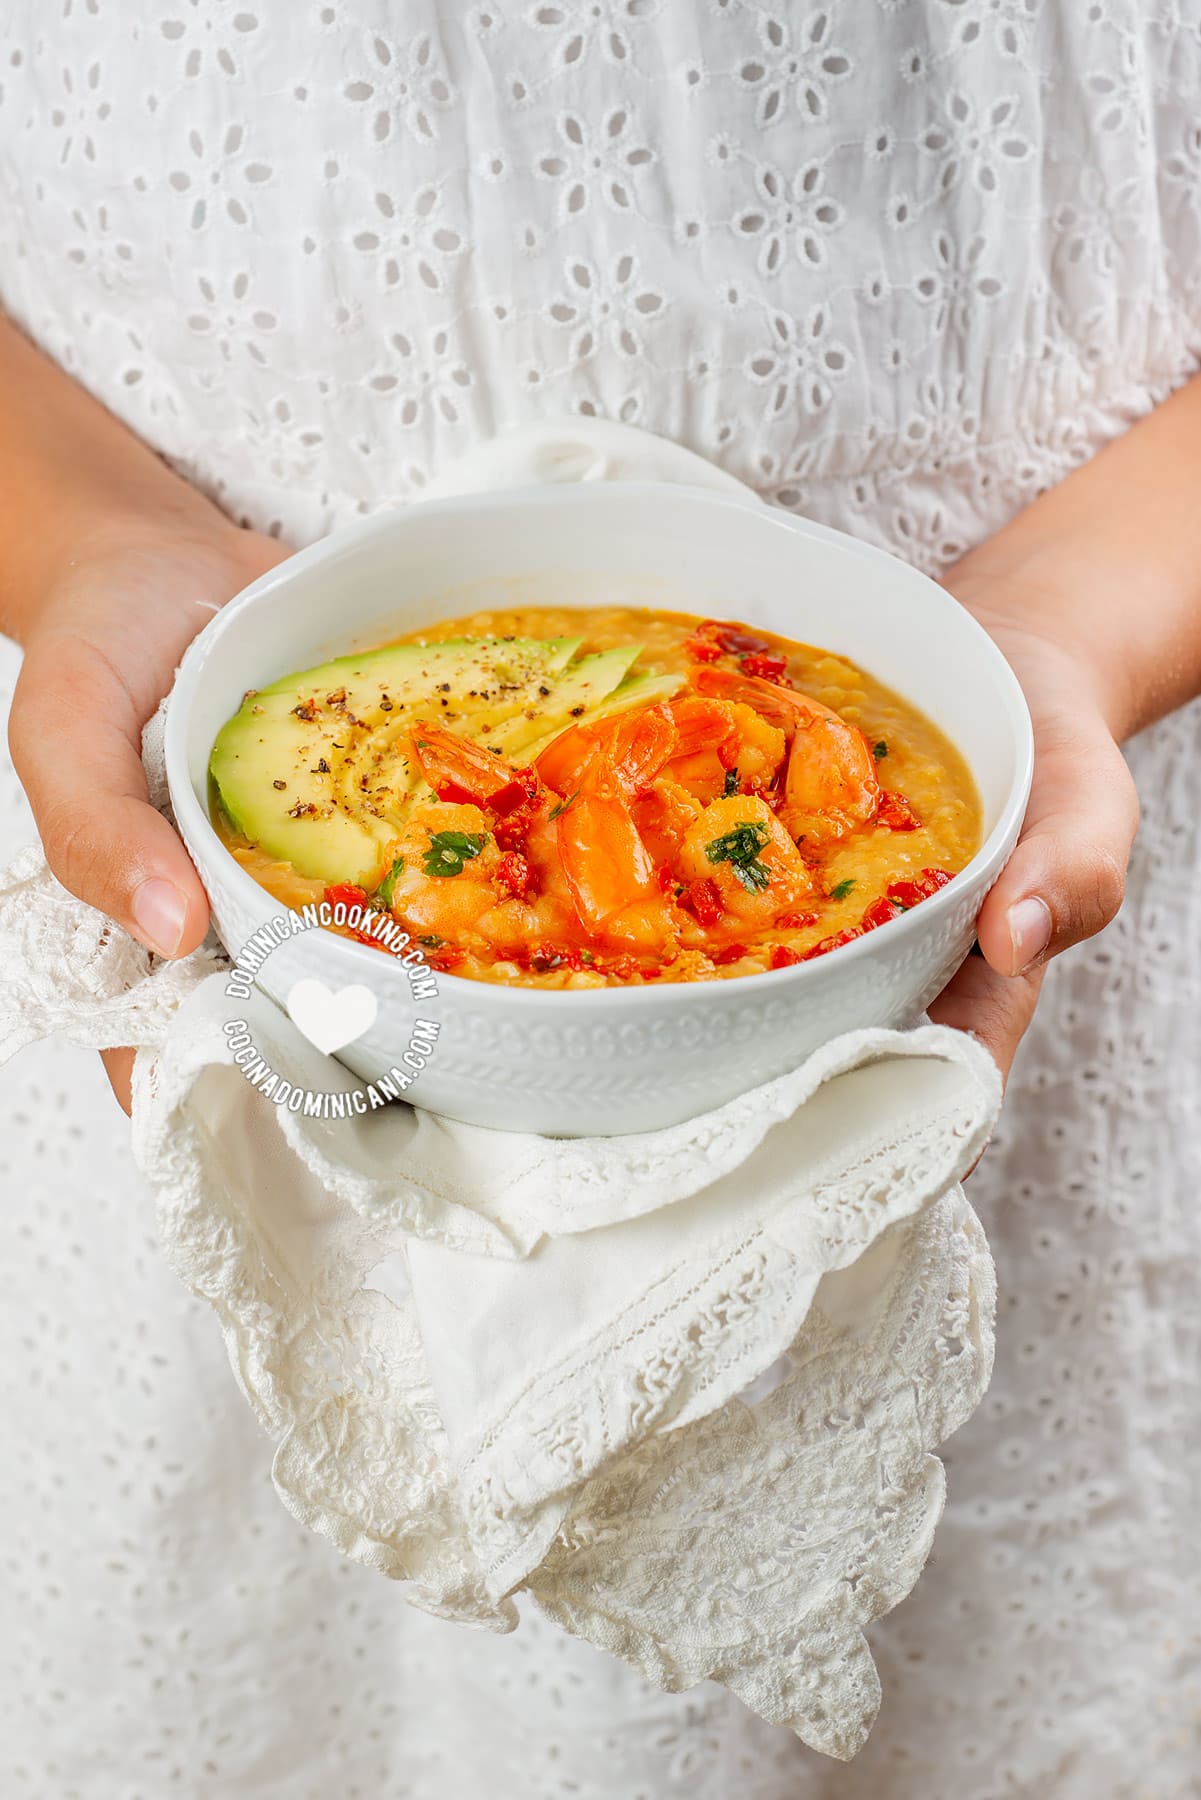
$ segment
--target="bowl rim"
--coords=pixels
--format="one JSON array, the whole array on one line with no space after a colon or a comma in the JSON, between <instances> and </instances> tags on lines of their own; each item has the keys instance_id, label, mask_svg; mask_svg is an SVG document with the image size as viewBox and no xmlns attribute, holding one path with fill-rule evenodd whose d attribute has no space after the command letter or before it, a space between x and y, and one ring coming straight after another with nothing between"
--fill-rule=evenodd
<instances>
[{"instance_id":1,"label":"bowl rim","mask_svg":"<svg viewBox=\"0 0 1201 1800\"><path fill-rule=\"evenodd\" d=\"M891 552L761 500L757 495L728 493L691 484L657 481L605 481L590 483L548 483L405 502L338 528L271 568L228 601L185 649L167 705L163 742L168 791L175 819L191 855L194 841L226 861L226 876L255 908L267 892L228 852L191 785L186 742L189 713L214 646L240 615L292 581L298 573L335 558L345 549L397 531L413 516L472 514L532 506L615 504L623 500L682 498L715 510L749 512L767 529L783 529L895 569L924 583L975 640L992 675L1014 743L1016 772L994 826L967 865L943 888L890 923L886 942L898 948L917 931L924 932L954 904L966 884L983 885L982 899L1009 857L1024 817L1033 778L1033 728L1025 696L1010 665L991 637L949 590ZM566 1008L688 1006L762 994L782 995L834 967L847 967L852 959L880 953L876 933L869 933L822 956L786 967L723 980L574 989L539 989L436 972L436 979L478 1007L494 1005L562 1016ZM379 950L327 931L322 952L344 966L347 981L381 966Z\"/></svg>"}]
</instances>

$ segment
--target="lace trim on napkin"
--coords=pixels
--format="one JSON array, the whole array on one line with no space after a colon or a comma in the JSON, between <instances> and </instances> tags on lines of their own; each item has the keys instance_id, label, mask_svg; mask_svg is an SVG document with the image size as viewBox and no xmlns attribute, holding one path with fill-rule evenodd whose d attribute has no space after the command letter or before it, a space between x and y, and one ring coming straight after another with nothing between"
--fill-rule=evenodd
<instances>
[{"instance_id":1,"label":"lace trim on napkin","mask_svg":"<svg viewBox=\"0 0 1201 1800\"><path fill-rule=\"evenodd\" d=\"M664 1269L598 1332L534 1373L519 1391L507 1394L503 1420L473 1443L458 1465L468 1530L490 1592L501 1595L522 1581L545 1553L552 1527L562 1517L577 1486L626 1449L657 1432L680 1428L721 1406L786 1352L803 1326L823 1274L852 1265L890 1226L913 1215L966 1171L980 1153L992 1121L991 1086L983 1084L969 1098L957 1093L942 1110L912 1120L849 1170L840 1166L787 1201L760 1227L708 1245L688 1262Z\"/></svg>"},{"instance_id":2,"label":"lace trim on napkin","mask_svg":"<svg viewBox=\"0 0 1201 1800\"><path fill-rule=\"evenodd\" d=\"M635 1436L567 1496L528 1510L527 1589L552 1621L629 1662L657 1685L678 1690L706 1677L724 1682L753 1709L831 1756L850 1757L865 1739L879 1703L879 1685L862 1630L909 1592L924 1566L943 1499L943 1470L932 1449L970 1415L987 1383L992 1355L993 1272L982 1231L958 1189L885 1229L864 1258L822 1276L786 1355L786 1378L751 1406L731 1394L707 1412L650 1435L656 1397L687 1364L644 1366L646 1416L628 1418ZM139 1157L158 1194L160 1230L177 1273L218 1312L239 1383L276 1448L275 1484L295 1517L363 1564L414 1584L407 1598L435 1615L503 1632L517 1622L478 1556L479 1526L462 1505L412 1306L363 1289L363 1275L396 1240L361 1218L309 1267L282 1253L276 1235L216 1180L191 1109L214 1098L190 1087L145 1109L161 1124L139 1144ZM742 1288L758 1346L726 1384L771 1364L784 1337L790 1255L775 1250L778 1285ZM246 1100L236 1073L215 1068L204 1078L228 1087L220 1110L231 1124ZM690 1323L711 1322L718 1342L730 1321L698 1304ZM153 1088L158 1065L141 1056L137 1080ZM576 1415L587 1438L599 1412Z\"/></svg>"},{"instance_id":3,"label":"lace trim on napkin","mask_svg":"<svg viewBox=\"0 0 1201 1800\"><path fill-rule=\"evenodd\" d=\"M85 1048L160 1043L182 1000L227 960L218 946L206 947L180 962L162 961L93 909L76 900L51 877L39 845L23 849L0 877L0 969L4 974L0 1013L0 1062L8 1059L30 1044L58 1032Z\"/></svg>"},{"instance_id":4,"label":"lace trim on napkin","mask_svg":"<svg viewBox=\"0 0 1201 1800\"><path fill-rule=\"evenodd\" d=\"M624 1659L661 1687L677 1691L707 1677L724 1683L760 1716L791 1729L824 1754L847 1759L863 1745L879 1704L881 1686L862 1629L906 1597L922 1572L944 1499L945 1473L932 1450L972 1414L991 1372L994 1276L982 1230L958 1189L910 1222L893 1227L895 1274L869 1338L835 1321L837 1277L827 1277L790 1353L788 1377L752 1408L736 1400L686 1428L650 1440L582 1489L528 1587L540 1607L561 1626Z\"/></svg>"}]
</instances>

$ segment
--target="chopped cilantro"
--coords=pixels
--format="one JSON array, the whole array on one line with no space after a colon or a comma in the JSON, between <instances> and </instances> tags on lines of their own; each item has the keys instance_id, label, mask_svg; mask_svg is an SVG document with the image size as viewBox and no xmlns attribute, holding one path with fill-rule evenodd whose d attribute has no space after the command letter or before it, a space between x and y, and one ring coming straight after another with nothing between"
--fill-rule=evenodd
<instances>
[{"instance_id":1,"label":"chopped cilantro","mask_svg":"<svg viewBox=\"0 0 1201 1800\"><path fill-rule=\"evenodd\" d=\"M731 797L737 794L739 789L739 772L736 766L726 771L723 792L724 797Z\"/></svg>"},{"instance_id":2,"label":"chopped cilantro","mask_svg":"<svg viewBox=\"0 0 1201 1800\"><path fill-rule=\"evenodd\" d=\"M395 858L376 891L375 899L383 906L390 907L392 900L395 883L405 867L405 859L402 854Z\"/></svg>"},{"instance_id":3,"label":"chopped cilantro","mask_svg":"<svg viewBox=\"0 0 1201 1800\"><path fill-rule=\"evenodd\" d=\"M759 859L759 853L769 841L770 834L766 825L756 821L746 821L706 845L706 856L711 863L729 862L736 878L748 892L763 891L770 883L770 869Z\"/></svg>"},{"instance_id":4,"label":"chopped cilantro","mask_svg":"<svg viewBox=\"0 0 1201 1800\"><path fill-rule=\"evenodd\" d=\"M446 940L436 934L428 934L419 937L417 941L425 947L436 949L441 947L445 944Z\"/></svg>"},{"instance_id":5,"label":"chopped cilantro","mask_svg":"<svg viewBox=\"0 0 1201 1800\"><path fill-rule=\"evenodd\" d=\"M488 834L445 831L431 833L430 846L424 857L423 870L428 876L451 877L461 873L465 863L479 855Z\"/></svg>"},{"instance_id":6,"label":"chopped cilantro","mask_svg":"<svg viewBox=\"0 0 1201 1800\"><path fill-rule=\"evenodd\" d=\"M856 885L854 878L849 878L841 881L830 890L829 898L837 901L847 898Z\"/></svg>"},{"instance_id":7,"label":"chopped cilantro","mask_svg":"<svg viewBox=\"0 0 1201 1800\"><path fill-rule=\"evenodd\" d=\"M877 761L883 760L888 754L888 743L884 740L878 740L873 744L872 751L874 759Z\"/></svg>"},{"instance_id":8,"label":"chopped cilantro","mask_svg":"<svg viewBox=\"0 0 1201 1800\"><path fill-rule=\"evenodd\" d=\"M572 795L565 799L558 801L548 814L548 820L555 820L569 809L579 797L580 790L576 790Z\"/></svg>"}]
</instances>

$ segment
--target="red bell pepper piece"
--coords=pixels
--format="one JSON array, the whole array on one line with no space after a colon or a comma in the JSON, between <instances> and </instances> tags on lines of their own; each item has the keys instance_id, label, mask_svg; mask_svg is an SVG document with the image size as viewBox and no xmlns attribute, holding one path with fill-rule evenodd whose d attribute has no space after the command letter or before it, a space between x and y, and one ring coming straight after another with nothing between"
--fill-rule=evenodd
<instances>
[{"instance_id":1,"label":"red bell pepper piece","mask_svg":"<svg viewBox=\"0 0 1201 1800\"><path fill-rule=\"evenodd\" d=\"M895 831L910 831L920 827L921 822L906 797L895 791L883 791L880 795L875 820Z\"/></svg>"},{"instance_id":2,"label":"red bell pepper piece","mask_svg":"<svg viewBox=\"0 0 1201 1800\"><path fill-rule=\"evenodd\" d=\"M712 878L704 877L689 882L680 903L694 914L700 924L705 927L715 925L721 918L724 910L719 887Z\"/></svg>"}]
</instances>

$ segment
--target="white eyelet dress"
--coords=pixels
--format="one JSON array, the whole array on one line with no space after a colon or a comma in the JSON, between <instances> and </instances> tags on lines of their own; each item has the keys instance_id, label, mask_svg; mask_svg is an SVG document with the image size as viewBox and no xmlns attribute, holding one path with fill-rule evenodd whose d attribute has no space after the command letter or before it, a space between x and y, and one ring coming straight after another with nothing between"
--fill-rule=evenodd
<instances>
[{"instance_id":1,"label":"white eyelet dress","mask_svg":"<svg viewBox=\"0 0 1201 1800\"><path fill-rule=\"evenodd\" d=\"M697 450L781 504L863 536L935 572L1076 466L1194 371L1201 345L1201 0L353 0L7 0L0 14L0 301L69 371L234 515L298 543L421 488L473 444L514 423L583 414L636 423ZM1182 1800L1201 1792L1197 1266L1201 1233L1201 710L1193 706L1130 747L1145 807L1126 910L1107 934L1056 964L1015 1075L1001 1132L971 1187L999 1262L999 1347L991 1393L947 1451L950 1497L931 1564L913 1596L871 1633L886 1696L875 1734L851 1765L828 1763L711 1687L672 1697L530 1616L509 1638L472 1634L413 1612L399 1590L294 1525L270 1489L266 1450L226 1368L215 1321L170 1276L95 1057L51 1044L3 1072L0 1344L6 1395L0 1478L0 1792L21 1800L881 1800ZM3 819L12 844L31 831L9 774Z\"/></svg>"}]
</instances>

